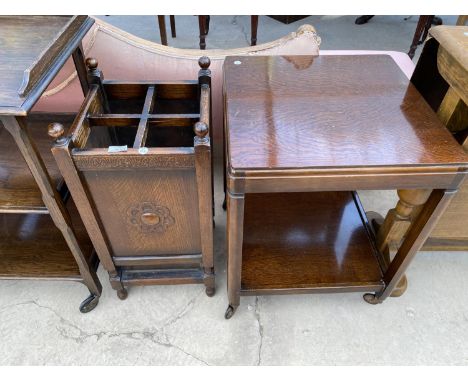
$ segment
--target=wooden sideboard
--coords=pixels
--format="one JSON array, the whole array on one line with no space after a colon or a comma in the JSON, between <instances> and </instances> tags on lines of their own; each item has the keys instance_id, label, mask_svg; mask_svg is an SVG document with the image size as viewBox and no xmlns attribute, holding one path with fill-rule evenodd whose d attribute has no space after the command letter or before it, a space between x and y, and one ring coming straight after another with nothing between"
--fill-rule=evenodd
<instances>
[{"instance_id":1,"label":"wooden sideboard","mask_svg":"<svg viewBox=\"0 0 468 382\"><path fill-rule=\"evenodd\" d=\"M59 118L65 124L71 124L70 117L29 114L32 108L68 59L72 56L83 92L89 91L81 41L94 22L88 16L1 16L0 21L0 119L2 123L0 127L0 279L24 279L71 280L85 283L91 295L81 303L80 310L87 313L97 305L102 288L96 274L98 261L88 236L50 152L51 145L47 133L47 125L51 118Z\"/></svg>"},{"instance_id":2,"label":"wooden sideboard","mask_svg":"<svg viewBox=\"0 0 468 382\"><path fill-rule=\"evenodd\" d=\"M468 26L437 26L429 30L429 38L426 42L412 77L411 81L435 112L441 121L454 136L460 147L468 151ZM428 250L468 250L468 183L465 182L444 213L422 248ZM380 225L378 237L380 247L394 253L400 245L414 221L419 215L422 207L427 200L431 191L398 190L400 200L395 208L389 211L384 221L380 220L377 225ZM445 145L445 141L441 140L438 144Z\"/></svg>"}]
</instances>

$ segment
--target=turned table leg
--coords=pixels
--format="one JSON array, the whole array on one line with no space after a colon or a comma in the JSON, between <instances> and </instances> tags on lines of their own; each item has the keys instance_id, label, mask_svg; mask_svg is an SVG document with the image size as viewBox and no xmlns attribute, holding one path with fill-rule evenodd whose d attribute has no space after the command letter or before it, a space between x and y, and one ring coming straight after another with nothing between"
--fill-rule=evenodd
<instances>
[{"instance_id":1,"label":"turned table leg","mask_svg":"<svg viewBox=\"0 0 468 382\"><path fill-rule=\"evenodd\" d=\"M400 281L413 258L429 236L433 228L455 194L457 190L433 190L430 195L419 214L412 224L402 244L399 248L394 258L388 267L383 277L385 286L383 290L375 294L369 293L364 295L365 301L372 304L376 304L380 303L390 295ZM405 207L404 210L407 214L411 213L411 209Z\"/></svg>"},{"instance_id":2,"label":"turned table leg","mask_svg":"<svg viewBox=\"0 0 468 382\"><path fill-rule=\"evenodd\" d=\"M380 252L384 255L387 265L391 262L392 255L396 253L411 225L413 220L418 214L424 204L428 200L431 190L398 190L399 200L395 208L390 210L381 225L377 231L377 246ZM392 297L399 297L406 291L407 283L406 275L403 275L400 281L392 294Z\"/></svg>"},{"instance_id":3,"label":"turned table leg","mask_svg":"<svg viewBox=\"0 0 468 382\"><path fill-rule=\"evenodd\" d=\"M231 318L240 303L241 274L242 256L243 232L244 210L244 195L232 195L228 190L227 195L227 249L228 253L227 276L227 282L229 306L228 307L225 314L225 318L227 319Z\"/></svg>"},{"instance_id":4,"label":"turned table leg","mask_svg":"<svg viewBox=\"0 0 468 382\"><path fill-rule=\"evenodd\" d=\"M384 222L378 231L377 236L377 245L380 252L384 253L393 246L399 246L403 239L411 224L411 219L420 209L423 204L428 200L431 190L398 190L399 201L394 209L389 210Z\"/></svg>"}]
</instances>

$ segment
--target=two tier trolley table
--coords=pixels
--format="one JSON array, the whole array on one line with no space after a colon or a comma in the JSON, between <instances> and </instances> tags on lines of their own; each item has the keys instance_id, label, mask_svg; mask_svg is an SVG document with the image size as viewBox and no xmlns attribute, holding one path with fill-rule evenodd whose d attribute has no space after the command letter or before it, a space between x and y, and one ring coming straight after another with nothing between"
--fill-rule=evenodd
<instances>
[{"instance_id":1,"label":"two tier trolley table","mask_svg":"<svg viewBox=\"0 0 468 382\"><path fill-rule=\"evenodd\" d=\"M467 173L468 157L415 88L402 73L389 55L344 56L322 56L228 57L225 62L224 77L227 195L228 287L229 306L224 317L230 318L238 307L241 295L330 292L366 292L364 299L371 304L380 303L390 295ZM411 227L392 261L388 261L376 247L374 234L356 192L364 189L432 189L431 195Z\"/></svg>"}]
</instances>

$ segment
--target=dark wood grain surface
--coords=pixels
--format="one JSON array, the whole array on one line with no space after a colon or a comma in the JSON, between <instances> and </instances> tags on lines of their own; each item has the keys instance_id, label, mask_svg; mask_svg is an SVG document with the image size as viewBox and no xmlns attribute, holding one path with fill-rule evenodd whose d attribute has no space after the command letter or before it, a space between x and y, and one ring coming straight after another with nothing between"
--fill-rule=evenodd
<instances>
[{"instance_id":1,"label":"dark wood grain surface","mask_svg":"<svg viewBox=\"0 0 468 382\"><path fill-rule=\"evenodd\" d=\"M192 254L201 252L201 247L195 170L191 169L183 170L173 169L169 171L165 169L123 169L108 171L100 169L83 171L82 175L88 187L97 212L101 219L104 232L110 239L110 244L114 256L139 256L161 254ZM143 214L146 204L149 211L163 207L173 222L168 229L161 232L147 232L141 227L148 227L144 223L132 224L130 214L134 211ZM140 159L135 157L134 161Z\"/></svg>"},{"instance_id":2,"label":"dark wood grain surface","mask_svg":"<svg viewBox=\"0 0 468 382\"><path fill-rule=\"evenodd\" d=\"M0 214L0 278L24 278L69 279L80 281L84 278L80 274L77 263L63 237L49 215L31 214ZM72 218L78 241L89 264L93 263L94 250L72 200L70 199L67 206Z\"/></svg>"},{"instance_id":3,"label":"dark wood grain surface","mask_svg":"<svg viewBox=\"0 0 468 382\"><path fill-rule=\"evenodd\" d=\"M229 162L233 169L258 169L269 171L288 169L321 168L354 168L382 166L421 166L436 165L442 168L453 167L468 162L468 158L428 105L389 56L374 55L370 56L328 56L228 57L225 62L225 92L226 96Z\"/></svg>"},{"instance_id":4,"label":"dark wood grain surface","mask_svg":"<svg viewBox=\"0 0 468 382\"><path fill-rule=\"evenodd\" d=\"M25 115L36 101L80 42L93 23L93 19L86 16L0 16L0 114Z\"/></svg>"},{"instance_id":5,"label":"dark wood grain surface","mask_svg":"<svg viewBox=\"0 0 468 382\"><path fill-rule=\"evenodd\" d=\"M299 193L247 194L245 200L243 247L242 254L242 290L265 289L345 287L364 286L368 289L374 286L378 288L382 285L381 281L382 275L376 253L364 226L351 192L318 192L316 193Z\"/></svg>"},{"instance_id":6,"label":"dark wood grain surface","mask_svg":"<svg viewBox=\"0 0 468 382\"><path fill-rule=\"evenodd\" d=\"M32 211L47 213L47 209L44 204L40 190L19 150L15 144L13 138L0 123L0 210L9 212ZM28 119L28 129L55 185L59 185L62 180L61 176L51 152L51 141L47 134L47 125L52 121L58 121L66 126L70 126L73 119L73 115L45 115L33 114Z\"/></svg>"}]
</instances>

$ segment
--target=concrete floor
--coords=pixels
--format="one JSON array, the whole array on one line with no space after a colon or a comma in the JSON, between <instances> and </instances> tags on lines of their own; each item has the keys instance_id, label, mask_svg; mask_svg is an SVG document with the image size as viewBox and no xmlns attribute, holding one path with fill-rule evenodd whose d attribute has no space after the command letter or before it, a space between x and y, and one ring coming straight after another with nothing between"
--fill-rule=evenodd
<instances>
[{"instance_id":1,"label":"concrete floor","mask_svg":"<svg viewBox=\"0 0 468 382\"><path fill-rule=\"evenodd\" d=\"M216 174L216 212L215 249L217 281L217 294L211 298L207 298L201 285L131 287L127 301L120 301L109 285L106 273L101 269L98 274L105 288L98 307L89 314L79 314L78 305L87 295L87 289L78 283L34 281L2 281L0 298L0 365L303 365L468 365L468 277L468 254L460 252L420 252L407 272L409 283L408 291L401 298L390 298L381 305L373 306L363 302L362 293L314 295L243 297L239 309L230 321L222 317L227 306L225 252L225 214L220 207L222 196L221 173ZM378 49L394 49L406 51L411 39L415 19L403 22L400 17L378 17L371 23L384 25L385 33L376 33L376 26L366 25L368 45L361 40L360 30L352 23L354 17L331 18L311 17L309 21L316 25L323 40L323 48ZM394 191L378 192L360 192L365 209L384 213L395 204L396 195ZM145 17L135 26L135 18L107 17L107 20L143 36L153 28L153 37L158 37L154 17ZM265 41L266 36L281 37L286 30L295 30L301 22L287 26L261 16L259 31L260 42ZM195 17L177 17L178 43L195 33ZM215 44L217 18L213 17L208 44ZM348 42L339 45L339 38L332 33L335 23L341 24L338 30ZM238 17L235 30L239 31L245 17ZM245 44L245 35L239 35L231 39ZM196 47L197 42L194 36L189 47ZM344 33L346 19L349 33Z\"/></svg>"}]
</instances>

